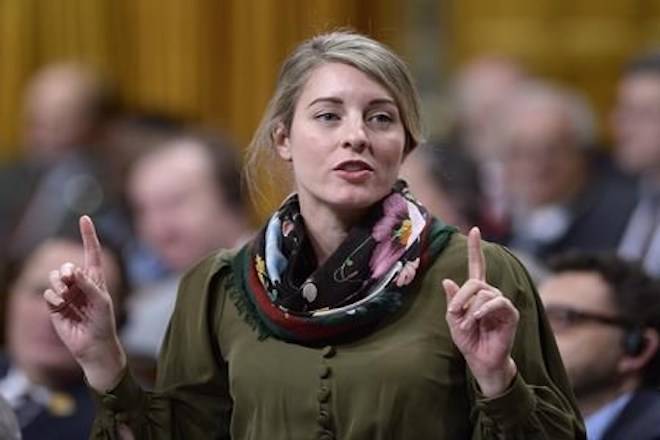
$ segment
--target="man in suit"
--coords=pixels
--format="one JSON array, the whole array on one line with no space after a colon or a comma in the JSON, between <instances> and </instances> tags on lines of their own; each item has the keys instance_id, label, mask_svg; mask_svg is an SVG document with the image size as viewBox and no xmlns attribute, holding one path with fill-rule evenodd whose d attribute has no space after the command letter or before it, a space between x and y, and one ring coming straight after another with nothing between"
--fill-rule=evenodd
<instances>
[{"instance_id":1,"label":"man in suit","mask_svg":"<svg viewBox=\"0 0 660 440\"><path fill-rule=\"evenodd\" d=\"M624 69L618 88L617 101L612 120L616 156L622 168L641 179L638 194L639 200L629 221L619 247L619 254L626 259L641 260L645 270L655 277L660 277L660 49L632 60Z\"/></svg>"},{"instance_id":2,"label":"man in suit","mask_svg":"<svg viewBox=\"0 0 660 440\"><path fill-rule=\"evenodd\" d=\"M593 116L586 100L572 90L539 81L531 81L519 88L510 100L510 104L503 117L502 136L505 143L504 153L506 160L505 172L511 196L512 218L511 236L507 244L514 249L543 260L568 250L579 249L591 251L604 251L617 247L635 202L636 187L612 168L604 165L605 158L599 157L595 142Z\"/></svg>"},{"instance_id":3,"label":"man in suit","mask_svg":"<svg viewBox=\"0 0 660 440\"><path fill-rule=\"evenodd\" d=\"M4 397L15 411L24 440L65 440L84 440L88 438L95 411L91 395L83 380L82 372L68 350L61 342L50 321L50 310L42 295L49 283L49 270L66 262L82 264L83 248L78 237L60 237L49 239L38 246L23 260L16 263L11 271L7 312L7 350L0 359L0 396ZM104 264L109 283L117 301L124 290L121 264L115 255L106 250ZM121 307L117 311L121 320Z\"/></svg>"},{"instance_id":4,"label":"man in suit","mask_svg":"<svg viewBox=\"0 0 660 440\"><path fill-rule=\"evenodd\" d=\"M658 387L660 380L660 294L659 285L642 272L638 266L624 261L614 255L577 253L563 255L552 262L553 274L540 285L540 293L581 411L585 419L589 440L660 440L660 391Z\"/></svg>"}]
</instances>

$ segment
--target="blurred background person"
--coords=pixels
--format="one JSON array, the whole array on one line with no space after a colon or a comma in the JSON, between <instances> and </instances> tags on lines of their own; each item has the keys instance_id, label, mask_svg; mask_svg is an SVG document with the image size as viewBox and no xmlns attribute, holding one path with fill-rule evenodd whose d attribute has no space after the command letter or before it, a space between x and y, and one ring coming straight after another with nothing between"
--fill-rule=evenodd
<instances>
[{"instance_id":1,"label":"blurred background person","mask_svg":"<svg viewBox=\"0 0 660 440\"><path fill-rule=\"evenodd\" d=\"M128 301L129 320L121 336L130 357L143 360L146 369L155 362L176 298L177 285L183 272L215 249L235 247L249 238L250 230L247 205L242 191L240 170L234 150L224 139L196 134L188 134L169 139L145 149L133 160L126 179L126 194L133 216L137 238L147 245L170 271L168 275L133 292Z\"/></svg>"},{"instance_id":2,"label":"blurred background person","mask_svg":"<svg viewBox=\"0 0 660 440\"><path fill-rule=\"evenodd\" d=\"M0 240L3 244L0 260L21 258L43 240L59 232L83 213L93 214L98 220L100 230L107 236L119 237L127 232L127 223L120 212L116 198L105 185L106 176L102 162L95 154L95 149L103 136L105 125L114 111L115 102L109 85L89 67L82 64L63 63L48 65L37 72L31 79L24 93L23 112L22 157L0 169Z\"/></svg>"},{"instance_id":3,"label":"blurred background person","mask_svg":"<svg viewBox=\"0 0 660 440\"><path fill-rule=\"evenodd\" d=\"M484 219L480 210L484 198L479 177L478 167L472 157L462 149L444 142L421 144L407 156L401 168L401 177L408 182L410 189L431 213L447 223L456 226L464 233L474 226L481 226ZM526 253L518 252L517 258L521 259L534 281L539 283L547 274L547 269L541 262Z\"/></svg>"},{"instance_id":4,"label":"blurred background person","mask_svg":"<svg viewBox=\"0 0 660 440\"><path fill-rule=\"evenodd\" d=\"M617 101L612 120L617 159L623 169L640 178L639 201L629 222L619 248L620 255L627 259L641 260L645 270L655 277L660 277L660 49L641 56L632 61L625 67L618 88Z\"/></svg>"},{"instance_id":5,"label":"blurred background person","mask_svg":"<svg viewBox=\"0 0 660 440\"><path fill-rule=\"evenodd\" d=\"M156 145L165 143L177 136L181 136L185 130L185 121L169 115L157 112L135 112L119 115L110 122L102 147L105 164L109 172L109 180L107 184L112 188L112 192L121 194L122 204L128 209L125 193L126 179L132 163ZM122 246L123 255L126 262L127 273L131 286L135 289L163 278L172 271L143 241L135 237L134 222L130 222L131 234Z\"/></svg>"},{"instance_id":6,"label":"blurred background person","mask_svg":"<svg viewBox=\"0 0 660 440\"><path fill-rule=\"evenodd\" d=\"M72 233L70 237L63 235L46 240L35 248L24 260L13 263L10 273L9 301L6 320L7 324L7 350L0 359L0 393L16 412L24 440L84 440L88 439L95 412L93 400L83 380L82 372L70 353L60 340L50 321L50 311L42 296L48 282L49 270L66 262L83 264L83 250L80 239ZM121 296L126 292L121 261L117 253L106 248L103 265L109 276L107 282L114 287L115 302L118 307L118 319L122 320Z\"/></svg>"},{"instance_id":7,"label":"blurred background person","mask_svg":"<svg viewBox=\"0 0 660 440\"><path fill-rule=\"evenodd\" d=\"M456 118L455 130L452 134L451 143L464 149L466 153L472 157L476 164L483 194L483 199L480 204L480 222L485 237L499 242L507 234L509 226L509 203L504 175L503 143L501 137L501 116L518 87L525 82L528 76L523 66L510 57L493 55L482 55L461 67L456 76L453 90Z\"/></svg>"},{"instance_id":8,"label":"blurred background person","mask_svg":"<svg viewBox=\"0 0 660 440\"><path fill-rule=\"evenodd\" d=\"M595 159L595 130L593 116L586 101L573 91L535 80L518 89L510 101L502 123L502 138L505 143L504 152L508 190L511 198L512 228L507 244L514 249L530 255L542 261L553 255L572 249L595 251L613 250L617 247L635 202L635 190L633 185L612 172L611 168L599 167Z\"/></svg>"},{"instance_id":9,"label":"blurred background person","mask_svg":"<svg viewBox=\"0 0 660 440\"><path fill-rule=\"evenodd\" d=\"M401 168L401 177L408 182L410 189L432 214L447 223L458 227L463 233L467 233L472 226L479 225L480 219L480 213L479 208L482 197L477 166L473 159L462 150L446 143L437 142L420 145L407 156Z\"/></svg>"},{"instance_id":10,"label":"blurred background person","mask_svg":"<svg viewBox=\"0 0 660 440\"><path fill-rule=\"evenodd\" d=\"M627 263L611 254L574 253L560 256L552 262L553 275L540 285L540 293L581 412L585 418L589 440L660 440L660 356L659 352L660 310L660 286L643 273L638 265Z\"/></svg>"}]
</instances>

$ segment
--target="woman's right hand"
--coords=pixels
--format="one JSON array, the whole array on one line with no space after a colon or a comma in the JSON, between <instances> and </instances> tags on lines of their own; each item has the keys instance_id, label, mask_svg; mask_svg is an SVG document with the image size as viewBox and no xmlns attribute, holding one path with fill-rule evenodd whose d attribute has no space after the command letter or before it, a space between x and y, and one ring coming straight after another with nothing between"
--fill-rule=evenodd
<instances>
[{"instance_id":1,"label":"woman's right hand","mask_svg":"<svg viewBox=\"0 0 660 440\"><path fill-rule=\"evenodd\" d=\"M102 250L92 220L87 216L81 216L80 221L80 230L83 242L84 254L84 263L82 269L71 263L64 263L59 270L52 270L49 276L50 287L44 292L44 296L51 310L51 320L59 336L82 368L89 384L97 391L102 392L108 391L116 386L126 365L126 357L117 335L115 320L111 297L107 289L102 264Z\"/></svg>"}]
</instances>

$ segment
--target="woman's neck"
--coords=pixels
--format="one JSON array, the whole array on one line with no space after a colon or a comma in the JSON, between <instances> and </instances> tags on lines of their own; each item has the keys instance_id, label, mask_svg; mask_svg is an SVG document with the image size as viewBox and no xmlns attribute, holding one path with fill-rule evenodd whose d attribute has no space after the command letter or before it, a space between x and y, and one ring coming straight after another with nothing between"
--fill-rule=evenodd
<instances>
[{"instance_id":1,"label":"woman's neck","mask_svg":"<svg viewBox=\"0 0 660 440\"><path fill-rule=\"evenodd\" d=\"M341 213L324 204L311 203L300 196L300 207L301 213L304 219L309 239L316 256L319 265L325 262L346 238L349 231L362 214L362 210L352 210L351 212Z\"/></svg>"}]
</instances>

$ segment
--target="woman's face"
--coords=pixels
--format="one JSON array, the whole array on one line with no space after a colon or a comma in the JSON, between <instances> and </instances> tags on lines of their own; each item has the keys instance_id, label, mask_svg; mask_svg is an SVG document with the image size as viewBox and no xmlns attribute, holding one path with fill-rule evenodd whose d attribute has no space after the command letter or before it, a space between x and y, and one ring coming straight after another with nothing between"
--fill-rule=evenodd
<instances>
[{"instance_id":1,"label":"woman's face","mask_svg":"<svg viewBox=\"0 0 660 440\"><path fill-rule=\"evenodd\" d=\"M397 106L391 94L381 85L356 68L340 63L325 63L314 69L308 79L296 104L290 131L280 127L275 137L277 149L281 157L292 162L295 182L303 211L317 213L324 209L339 212L353 212L366 208L386 195L396 180L404 156L405 132Z\"/></svg>"}]
</instances>

